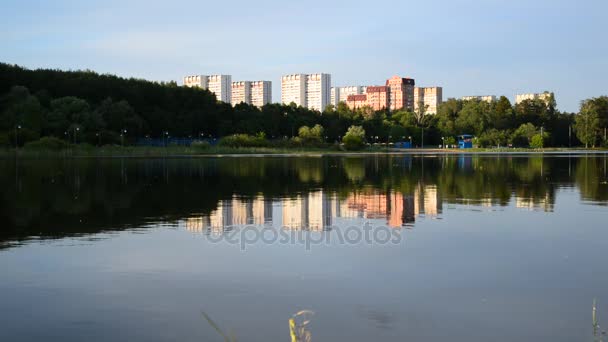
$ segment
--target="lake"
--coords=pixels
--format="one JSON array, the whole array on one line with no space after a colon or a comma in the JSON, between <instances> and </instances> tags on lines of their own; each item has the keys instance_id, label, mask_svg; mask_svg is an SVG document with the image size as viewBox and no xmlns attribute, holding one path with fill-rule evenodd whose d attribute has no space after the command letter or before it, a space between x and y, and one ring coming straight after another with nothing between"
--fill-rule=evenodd
<instances>
[{"instance_id":1,"label":"lake","mask_svg":"<svg viewBox=\"0 0 608 342\"><path fill-rule=\"evenodd\" d=\"M12 159L0 161L0 184L3 190L0 205L0 341L224 341L218 329L240 341L290 341L289 319L293 317L299 334L313 341L593 341L592 305L595 297L600 326L608 328L608 183L607 155L453 155L394 155L331 157L282 157L59 159Z\"/></svg>"}]
</instances>

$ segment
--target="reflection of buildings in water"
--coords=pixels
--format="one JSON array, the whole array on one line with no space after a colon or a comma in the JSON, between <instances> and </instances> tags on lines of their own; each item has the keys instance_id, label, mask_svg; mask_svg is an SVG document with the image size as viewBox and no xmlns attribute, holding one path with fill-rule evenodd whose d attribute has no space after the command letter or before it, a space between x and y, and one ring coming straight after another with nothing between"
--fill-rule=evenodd
<instances>
[{"instance_id":1,"label":"reflection of buildings in water","mask_svg":"<svg viewBox=\"0 0 608 342\"><path fill-rule=\"evenodd\" d=\"M266 224L272 222L272 203L270 200L266 200L263 196L259 196L253 200L252 209L252 223L258 225Z\"/></svg>"},{"instance_id":2,"label":"reflection of buildings in water","mask_svg":"<svg viewBox=\"0 0 608 342\"><path fill-rule=\"evenodd\" d=\"M387 224L391 227L400 227L414 222L416 216L423 214L433 217L441 213L442 205L436 186L420 186L415 190L413 195L405 195L399 192L389 192L388 194L378 193L366 193L362 194L354 193L348 196L345 202L349 211L359 213L348 217L361 217L369 219L387 219Z\"/></svg>"},{"instance_id":3,"label":"reflection of buildings in water","mask_svg":"<svg viewBox=\"0 0 608 342\"><path fill-rule=\"evenodd\" d=\"M550 197L547 195L543 198L532 198L516 197L515 202L515 206L520 209L535 210L541 209L546 212L553 212L554 208L554 204Z\"/></svg>"},{"instance_id":4,"label":"reflection of buildings in water","mask_svg":"<svg viewBox=\"0 0 608 342\"><path fill-rule=\"evenodd\" d=\"M435 217L441 213L442 207L442 203L439 197L439 194L435 185L423 186L421 185L415 189L414 194L415 202L414 215L417 216L423 214L427 216Z\"/></svg>"},{"instance_id":5,"label":"reflection of buildings in water","mask_svg":"<svg viewBox=\"0 0 608 342\"><path fill-rule=\"evenodd\" d=\"M294 230L301 230L322 231L332 225L332 213L339 210L325 192L321 191L317 191L306 194L302 194L290 199L286 199L282 201L282 224L285 229Z\"/></svg>"},{"instance_id":6,"label":"reflection of buildings in water","mask_svg":"<svg viewBox=\"0 0 608 342\"><path fill-rule=\"evenodd\" d=\"M208 223L209 218L208 216L201 216L197 217L193 217L187 218L186 223L185 221L186 230L193 233L203 233L205 229L210 225L206 224L207 221Z\"/></svg>"},{"instance_id":7,"label":"reflection of buildings in water","mask_svg":"<svg viewBox=\"0 0 608 342\"><path fill-rule=\"evenodd\" d=\"M358 193L354 192L341 201L336 195L330 195L323 191L313 191L280 201L282 213L282 228L290 230L299 230L322 231L327 230L332 224L333 218L359 219L385 219L388 226L397 228L414 223L417 215L436 216L442 211L441 202L436 186L421 186L417 187L412 195L405 195L399 192L391 191L387 193L382 193L372 190ZM231 199L219 201L216 209L207 216L189 218L186 222L186 230L193 232L208 232L220 234L236 226L268 224L272 222L272 202L260 196L253 199L243 199L235 196Z\"/></svg>"},{"instance_id":8,"label":"reflection of buildings in water","mask_svg":"<svg viewBox=\"0 0 608 342\"><path fill-rule=\"evenodd\" d=\"M186 222L186 230L199 233L208 230L212 233L222 233L228 228L241 225L247 225L252 224L261 225L272 222L272 202L265 200L261 195L253 199L242 199L235 197L230 200L223 200L219 201L216 209L207 216L189 218Z\"/></svg>"}]
</instances>

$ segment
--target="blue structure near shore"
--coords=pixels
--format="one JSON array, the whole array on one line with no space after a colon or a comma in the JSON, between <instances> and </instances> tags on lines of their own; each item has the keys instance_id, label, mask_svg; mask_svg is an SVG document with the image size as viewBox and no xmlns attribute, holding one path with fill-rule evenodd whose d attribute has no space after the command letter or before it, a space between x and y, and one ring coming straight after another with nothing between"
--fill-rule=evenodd
<instances>
[{"instance_id":1,"label":"blue structure near shore","mask_svg":"<svg viewBox=\"0 0 608 342\"><path fill-rule=\"evenodd\" d=\"M410 142L398 141L400 142L395 142L393 145L394 148L410 148L412 147Z\"/></svg>"},{"instance_id":2,"label":"blue structure near shore","mask_svg":"<svg viewBox=\"0 0 608 342\"><path fill-rule=\"evenodd\" d=\"M466 134L458 136L458 144L460 149L472 148L473 146L473 136L471 135Z\"/></svg>"}]
</instances>

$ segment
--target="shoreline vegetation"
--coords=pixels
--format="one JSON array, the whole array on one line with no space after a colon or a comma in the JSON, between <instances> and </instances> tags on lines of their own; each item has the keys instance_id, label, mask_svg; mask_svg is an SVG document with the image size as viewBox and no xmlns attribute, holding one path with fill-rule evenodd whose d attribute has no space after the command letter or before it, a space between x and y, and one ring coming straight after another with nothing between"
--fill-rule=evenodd
<instances>
[{"instance_id":1,"label":"shoreline vegetation","mask_svg":"<svg viewBox=\"0 0 608 342\"><path fill-rule=\"evenodd\" d=\"M155 147L131 146L104 146L100 147L82 146L74 146L58 150L21 148L17 149L0 149L0 157L5 159L17 157L23 158L111 158L132 157L143 158L168 157L172 158L187 157L232 157L247 156L256 157L273 156L277 157L282 156L361 156L384 155L449 155L472 154L503 155L548 154L584 155L589 154L608 154L608 148L585 149L581 148L545 148L541 149L521 148L474 148L468 149L446 148L389 148L378 146L369 147L355 151L349 151L333 146L325 148L284 148L262 147L235 147L211 146L204 148L181 146Z\"/></svg>"},{"instance_id":2,"label":"shoreline vegetation","mask_svg":"<svg viewBox=\"0 0 608 342\"><path fill-rule=\"evenodd\" d=\"M513 104L504 96L493 102L449 99L438 106L436 113L427 113L428 108L421 104L414 112L408 109L375 111L368 107L352 109L344 102L327 106L322 112L295 105L272 103L259 107L243 103L234 105L217 101L214 94L208 90L180 86L175 82L154 82L86 71L66 71L46 69L31 70L15 65L0 63L0 149L22 148L25 154L49 154L96 155L254 154L259 153L278 154L343 152L347 151L380 152L390 144L400 147L426 147L455 146L457 136L471 136L474 147L494 149L506 145L514 149L530 149L547 151L547 147L608 147L608 95L583 100L578 114L559 111L553 92L543 99L526 100Z\"/></svg>"}]
</instances>

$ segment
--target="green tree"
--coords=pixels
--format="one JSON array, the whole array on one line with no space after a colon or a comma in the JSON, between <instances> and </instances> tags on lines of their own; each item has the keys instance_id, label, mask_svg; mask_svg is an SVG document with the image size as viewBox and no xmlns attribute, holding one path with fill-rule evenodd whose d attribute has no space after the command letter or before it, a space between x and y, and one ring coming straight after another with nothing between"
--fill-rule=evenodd
<instances>
[{"instance_id":1,"label":"green tree","mask_svg":"<svg viewBox=\"0 0 608 342\"><path fill-rule=\"evenodd\" d=\"M584 144L587 149L590 146L595 147L598 137L600 121L597 109L592 101L584 101L581 106L580 112L575 119L575 129L578 139Z\"/></svg>"},{"instance_id":2,"label":"green tree","mask_svg":"<svg viewBox=\"0 0 608 342\"><path fill-rule=\"evenodd\" d=\"M0 98L1 108L5 108L0 113L0 131L5 130L9 131L13 135L13 130L17 127L21 127L20 142L21 143L36 139L40 136L44 122L44 117L46 113L46 109L42 106L36 96L31 95L27 88L19 86L15 86L4 96Z\"/></svg>"},{"instance_id":3,"label":"green tree","mask_svg":"<svg viewBox=\"0 0 608 342\"><path fill-rule=\"evenodd\" d=\"M523 147L529 147L532 137L537 133L537 129L534 125L530 123L526 123L521 125L515 130L511 136L511 142L514 146Z\"/></svg>"},{"instance_id":4,"label":"green tree","mask_svg":"<svg viewBox=\"0 0 608 342\"><path fill-rule=\"evenodd\" d=\"M322 142L324 138L323 133L324 135L324 128L318 124L313 127L303 126L299 128L298 132L298 136L303 142L308 143L318 143Z\"/></svg>"},{"instance_id":5,"label":"green tree","mask_svg":"<svg viewBox=\"0 0 608 342\"><path fill-rule=\"evenodd\" d=\"M360 149L364 146L366 131L360 126L350 126L347 131L342 140L346 149L351 150L355 150Z\"/></svg>"},{"instance_id":6,"label":"green tree","mask_svg":"<svg viewBox=\"0 0 608 342\"><path fill-rule=\"evenodd\" d=\"M458 100L454 99L448 99L447 101L440 104L438 110L437 115L437 126L440 131L442 135L456 135L457 133L456 126L455 122L458 117L459 113L462 109L463 101Z\"/></svg>"}]
</instances>

